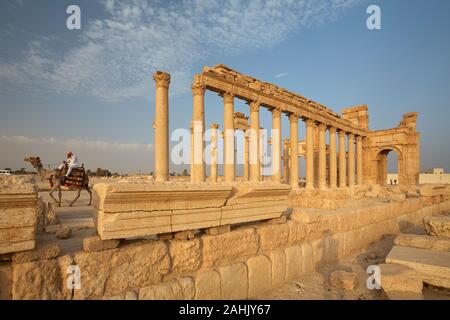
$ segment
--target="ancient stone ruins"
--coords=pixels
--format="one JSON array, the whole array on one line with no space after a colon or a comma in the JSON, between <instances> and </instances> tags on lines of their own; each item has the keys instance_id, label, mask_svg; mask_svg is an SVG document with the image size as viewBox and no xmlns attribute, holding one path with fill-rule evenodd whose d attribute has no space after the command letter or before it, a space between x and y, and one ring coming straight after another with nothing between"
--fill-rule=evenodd
<instances>
[{"instance_id":1,"label":"ancient stone ruins","mask_svg":"<svg viewBox=\"0 0 450 320\"><path fill-rule=\"evenodd\" d=\"M193 103L190 181L169 180L169 96L170 74L157 71L153 77L156 83L155 136L155 179L130 178L105 180L94 185L93 224L84 228L93 231L89 236L76 236L83 228L69 228L58 216L58 210L43 202L33 178L15 177L1 178L0 195L0 299L239 299L256 298L267 292L363 250L386 235L402 233L395 240L395 245L381 265L381 287L390 299L412 293L416 299L425 283L450 289L450 216L450 186L419 185L420 134L416 131L417 112L405 114L396 129L369 131L368 107L364 105L344 109L341 115L318 103L274 85L247 76L222 65L217 65L194 76L192 87ZM223 98L223 137L224 155L223 176L219 176L218 157L219 124L205 124L205 90L214 91ZM271 176L263 175L261 169L260 111L264 107L272 112L272 132L270 146L272 153ZM243 176L236 177L235 130L245 131ZM387 155L392 151L398 154L398 186L386 186ZM345 290L353 290L354 275L339 271L331 276L330 283ZM205 127L212 128L211 164L205 168ZM249 104L248 115L234 111L236 98ZM305 183L301 183L299 160L303 157L306 164ZM306 127L305 141L298 138L298 123ZM282 128L281 114L289 116L289 128ZM422 233L407 233L414 226L424 229ZM283 130L289 130L289 139L282 139ZM78 239L80 246L70 244Z\"/></svg>"}]
</instances>

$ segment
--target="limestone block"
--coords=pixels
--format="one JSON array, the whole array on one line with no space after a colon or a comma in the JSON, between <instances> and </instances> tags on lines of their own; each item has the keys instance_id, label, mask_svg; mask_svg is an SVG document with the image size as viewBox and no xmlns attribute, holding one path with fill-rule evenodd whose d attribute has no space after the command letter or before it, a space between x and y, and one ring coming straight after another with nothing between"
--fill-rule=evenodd
<instances>
[{"instance_id":1,"label":"limestone block","mask_svg":"<svg viewBox=\"0 0 450 320\"><path fill-rule=\"evenodd\" d=\"M330 285L337 289L341 289L349 291L353 291L356 287L358 284L358 278L356 273L354 273L343 271L334 271L330 276Z\"/></svg>"},{"instance_id":2,"label":"limestone block","mask_svg":"<svg viewBox=\"0 0 450 320\"><path fill-rule=\"evenodd\" d=\"M221 280L220 275L217 271L213 270L202 270L197 272L194 278L195 284L195 300L219 300L221 297L221 289L220 282Z\"/></svg>"},{"instance_id":3,"label":"limestone block","mask_svg":"<svg viewBox=\"0 0 450 320\"><path fill-rule=\"evenodd\" d=\"M113 239L111 240L102 240L100 236L92 236L83 239L83 250L86 252L92 252L108 250L113 249L118 247L120 243L120 240Z\"/></svg>"},{"instance_id":4,"label":"limestone block","mask_svg":"<svg viewBox=\"0 0 450 320\"><path fill-rule=\"evenodd\" d=\"M446 288L450 288L450 252L434 251L426 249L411 248L407 247L394 246L386 258L386 263L399 264L412 268L418 273L423 282L433 285Z\"/></svg>"},{"instance_id":5,"label":"limestone block","mask_svg":"<svg viewBox=\"0 0 450 320\"><path fill-rule=\"evenodd\" d=\"M253 298L265 292L270 290L272 286L272 277L271 262L266 256L260 255L261 256L252 257L248 259L246 263L248 272L248 297Z\"/></svg>"},{"instance_id":6,"label":"limestone block","mask_svg":"<svg viewBox=\"0 0 450 320\"><path fill-rule=\"evenodd\" d=\"M255 255L257 253L259 246L259 241L258 236L254 228L242 228L226 233L214 236L206 235L201 238L202 246L202 256L203 258L202 267L210 267L216 265L220 262L229 262L240 257L246 257Z\"/></svg>"},{"instance_id":7,"label":"limestone block","mask_svg":"<svg viewBox=\"0 0 450 320\"><path fill-rule=\"evenodd\" d=\"M170 256L172 263L172 272L189 272L194 271L199 269L201 265L201 243L199 238L191 240L173 240L169 241L169 250Z\"/></svg>"},{"instance_id":8,"label":"limestone block","mask_svg":"<svg viewBox=\"0 0 450 320\"><path fill-rule=\"evenodd\" d=\"M299 278L302 274L303 255L301 247L297 246L292 246L285 249L286 261L286 272L285 281L288 282Z\"/></svg>"},{"instance_id":9,"label":"limestone block","mask_svg":"<svg viewBox=\"0 0 450 320\"><path fill-rule=\"evenodd\" d=\"M446 237L430 236L426 235L406 234L401 234L396 237L394 243L399 246L419 248L440 251L450 251L450 238Z\"/></svg>"},{"instance_id":10,"label":"limestone block","mask_svg":"<svg viewBox=\"0 0 450 320\"><path fill-rule=\"evenodd\" d=\"M403 193L389 193L387 196L387 197L390 201L402 203L403 202L406 200L406 195Z\"/></svg>"},{"instance_id":11,"label":"limestone block","mask_svg":"<svg viewBox=\"0 0 450 320\"><path fill-rule=\"evenodd\" d=\"M166 244L163 242L146 240L130 244L123 245L119 248L105 251L88 253L84 252L76 253L74 257L75 263L80 268L82 285L80 290L75 290L74 299L90 299L105 296L112 296L130 289L142 288L161 281L163 276L169 273L170 269L170 258ZM102 269L102 273L97 271Z\"/></svg>"},{"instance_id":12,"label":"limestone block","mask_svg":"<svg viewBox=\"0 0 450 320\"><path fill-rule=\"evenodd\" d=\"M380 282L381 286L385 292L408 292L419 293L422 291L423 285L422 281L417 273L414 269L398 264L379 264L380 272Z\"/></svg>"},{"instance_id":13,"label":"limestone block","mask_svg":"<svg viewBox=\"0 0 450 320\"><path fill-rule=\"evenodd\" d=\"M450 194L450 189L449 187L444 185L439 185L425 184L420 186L419 193L420 191L421 196L430 197Z\"/></svg>"},{"instance_id":14,"label":"limestone block","mask_svg":"<svg viewBox=\"0 0 450 320\"><path fill-rule=\"evenodd\" d=\"M69 227L65 226L61 228L56 232L56 238L59 239L69 239L72 235L72 229Z\"/></svg>"},{"instance_id":15,"label":"limestone block","mask_svg":"<svg viewBox=\"0 0 450 320\"><path fill-rule=\"evenodd\" d=\"M11 300L12 298L12 293L13 275L12 268L10 264L5 264L7 265L0 265L0 300Z\"/></svg>"},{"instance_id":16,"label":"limestone block","mask_svg":"<svg viewBox=\"0 0 450 320\"><path fill-rule=\"evenodd\" d=\"M226 206L222 207L222 213L221 224L234 224L268 219L277 218L281 216L288 208L287 204L287 200L269 201L264 201L259 198L259 202L239 203L232 205L227 202Z\"/></svg>"},{"instance_id":17,"label":"limestone block","mask_svg":"<svg viewBox=\"0 0 450 320\"><path fill-rule=\"evenodd\" d=\"M220 276L221 299L226 300L240 300L248 298L248 275L247 266L243 263L237 263L235 264L221 267L218 269Z\"/></svg>"},{"instance_id":18,"label":"limestone block","mask_svg":"<svg viewBox=\"0 0 450 320\"><path fill-rule=\"evenodd\" d=\"M315 269L317 269L325 265L326 264L325 247L325 243L324 239L318 239L311 241L311 244L313 252L313 258Z\"/></svg>"},{"instance_id":19,"label":"limestone block","mask_svg":"<svg viewBox=\"0 0 450 320\"><path fill-rule=\"evenodd\" d=\"M328 235L323 238L325 246L324 249L324 254L325 262L326 264L334 262L338 260L338 254L339 256L338 249L338 244L335 240L335 238L331 235Z\"/></svg>"},{"instance_id":20,"label":"limestone block","mask_svg":"<svg viewBox=\"0 0 450 320\"><path fill-rule=\"evenodd\" d=\"M13 275L12 298L15 300L55 300L70 299L65 290L66 283L62 280L66 270L61 270L57 259L44 259L46 260L41 260L24 263L13 264Z\"/></svg>"},{"instance_id":21,"label":"limestone block","mask_svg":"<svg viewBox=\"0 0 450 320\"><path fill-rule=\"evenodd\" d=\"M178 210L173 210L171 220L172 225L172 229L174 232L177 231L197 229L206 228L216 227L220 225L222 213L221 208L202 208L198 209Z\"/></svg>"},{"instance_id":22,"label":"limestone block","mask_svg":"<svg viewBox=\"0 0 450 320\"><path fill-rule=\"evenodd\" d=\"M57 257L60 253L61 249L60 245L57 243L47 243L49 244L44 244L40 246L33 250L29 251L17 252L12 255L12 263L24 263L38 260L49 259Z\"/></svg>"},{"instance_id":23,"label":"limestone block","mask_svg":"<svg viewBox=\"0 0 450 320\"><path fill-rule=\"evenodd\" d=\"M281 286L285 283L286 269L286 256L284 250L277 250L266 253L266 256L270 259L271 263L272 278L271 280L272 288L277 288Z\"/></svg>"},{"instance_id":24,"label":"limestone block","mask_svg":"<svg viewBox=\"0 0 450 320\"><path fill-rule=\"evenodd\" d=\"M306 274L314 272L315 268L314 261L313 249L310 243L305 243L301 245L302 255L302 273Z\"/></svg>"},{"instance_id":25,"label":"limestone block","mask_svg":"<svg viewBox=\"0 0 450 320\"><path fill-rule=\"evenodd\" d=\"M193 300L195 296L195 285L194 281L192 277L182 277L178 279L182 289L183 300Z\"/></svg>"},{"instance_id":26,"label":"limestone block","mask_svg":"<svg viewBox=\"0 0 450 320\"><path fill-rule=\"evenodd\" d=\"M255 229L259 237L260 245L260 251L268 251L283 247L287 244L289 237L289 228L287 224L268 224L259 226Z\"/></svg>"},{"instance_id":27,"label":"limestone block","mask_svg":"<svg viewBox=\"0 0 450 320\"><path fill-rule=\"evenodd\" d=\"M217 235L229 232L231 231L231 226L229 225L221 225L223 226L212 227L205 230L205 233L209 235Z\"/></svg>"},{"instance_id":28,"label":"limestone block","mask_svg":"<svg viewBox=\"0 0 450 320\"><path fill-rule=\"evenodd\" d=\"M309 229L307 224L301 222L293 221L295 220L290 220L286 223L289 229L289 237L288 244L290 245L299 244L303 242L308 235L309 233Z\"/></svg>"},{"instance_id":29,"label":"limestone block","mask_svg":"<svg viewBox=\"0 0 450 320\"><path fill-rule=\"evenodd\" d=\"M439 236L450 237L450 216L431 216L423 218L425 229L426 229L428 234L434 236Z\"/></svg>"},{"instance_id":30,"label":"limestone block","mask_svg":"<svg viewBox=\"0 0 450 320\"><path fill-rule=\"evenodd\" d=\"M157 284L152 285L145 287L139 289L139 300L183 300L183 290L180 283L177 279L171 279L171 280Z\"/></svg>"},{"instance_id":31,"label":"limestone block","mask_svg":"<svg viewBox=\"0 0 450 320\"><path fill-rule=\"evenodd\" d=\"M186 231L180 231L175 233L174 235L174 239L179 240L190 240L194 238L195 236L195 231L193 230L188 230Z\"/></svg>"}]
</instances>

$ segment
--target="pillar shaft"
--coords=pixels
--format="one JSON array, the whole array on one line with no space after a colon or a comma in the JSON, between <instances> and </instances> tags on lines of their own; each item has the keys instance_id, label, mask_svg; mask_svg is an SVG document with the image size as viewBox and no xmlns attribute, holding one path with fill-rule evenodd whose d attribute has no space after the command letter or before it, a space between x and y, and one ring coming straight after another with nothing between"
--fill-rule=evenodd
<instances>
[{"instance_id":1,"label":"pillar shaft","mask_svg":"<svg viewBox=\"0 0 450 320\"><path fill-rule=\"evenodd\" d=\"M346 160L345 139L345 132L341 130L338 135L339 135L339 187L346 187Z\"/></svg>"},{"instance_id":2,"label":"pillar shaft","mask_svg":"<svg viewBox=\"0 0 450 320\"><path fill-rule=\"evenodd\" d=\"M310 189L314 188L314 121L310 119L305 120L306 130L306 188Z\"/></svg>"},{"instance_id":3,"label":"pillar shaft","mask_svg":"<svg viewBox=\"0 0 450 320\"><path fill-rule=\"evenodd\" d=\"M232 93L227 92L223 94L224 106L224 180L227 182L233 182L235 179L235 155L234 122L234 97Z\"/></svg>"},{"instance_id":4,"label":"pillar shaft","mask_svg":"<svg viewBox=\"0 0 450 320\"><path fill-rule=\"evenodd\" d=\"M286 184L290 183L289 182L289 176L290 172L289 165L289 143L290 145L289 139L285 138L283 142L284 149L283 154L283 182Z\"/></svg>"},{"instance_id":5,"label":"pillar shaft","mask_svg":"<svg viewBox=\"0 0 450 320\"><path fill-rule=\"evenodd\" d=\"M356 139L356 157L357 177L357 183L358 185L362 185L363 183L363 161L362 142L362 138L361 136L357 136Z\"/></svg>"},{"instance_id":6,"label":"pillar shaft","mask_svg":"<svg viewBox=\"0 0 450 320\"><path fill-rule=\"evenodd\" d=\"M272 140L271 138L272 144L272 180L275 182L281 182L281 148L282 143L281 130L281 113L279 109L273 109L272 112Z\"/></svg>"},{"instance_id":7,"label":"pillar shaft","mask_svg":"<svg viewBox=\"0 0 450 320\"><path fill-rule=\"evenodd\" d=\"M204 131L205 126L204 111L204 98L205 88L202 83L195 83L192 85L193 103L193 144L192 148L194 165L192 166L193 172L191 172L193 182L204 182L205 180L204 146Z\"/></svg>"},{"instance_id":8,"label":"pillar shaft","mask_svg":"<svg viewBox=\"0 0 450 320\"><path fill-rule=\"evenodd\" d=\"M354 134L349 132L348 137L348 183L350 187L354 186L355 182L355 153Z\"/></svg>"},{"instance_id":9,"label":"pillar shaft","mask_svg":"<svg viewBox=\"0 0 450 320\"><path fill-rule=\"evenodd\" d=\"M330 187L337 187L337 160L336 155L337 157L336 142L336 128L330 126L329 131L329 150L330 148L329 155L329 171Z\"/></svg>"},{"instance_id":10,"label":"pillar shaft","mask_svg":"<svg viewBox=\"0 0 450 320\"><path fill-rule=\"evenodd\" d=\"M250 108L250 149L249 153L250 171L250 180L254 182L260 181L260 136L259 115L260 102L254 101L249 104Z\"/></svg>"},{"instance_id":11,"label":"pillar shaft","mask_svg":"<svg viewBox=\"0 0 450 320\"><path fill-rule=\"evenodd\" d=\"M155 106L155 161L155 181L169 181L169 132L168 134L169 123L168 112L169 114L168 91L170 80L170 74L158 71L152 76L156 83Z\"/></svg>"},{"instance_id":12,"label":"pillar shaft","mask_svg":"<svg viewBox=\"0 0 450 320\"><path fill-rule=\"evenodd\" d=\"M212 124L211 127L211 158L210 177L210 181L213 182L217 182L218 168L218 125L216 124Z\"/></svg>"},{"instance_id":13,"label":"pillar shaft","mask_svg":"<svg viewBox=\"0 0 450 320\"><path fill-rule=\"evenodd\" d=\"M318 128L319 130L319 137L318 142L319 146L318 165L318 182L319 188L323 189L326 188L326 133L326 125L324 124L319 124Z\"/></svg>"},{"instance_id":14,"label":"pillar shaft","mask_svg":"<svg viewBox=\"0 0 450 320\"><path fill-rule=\"evenodd\" d=\"M244 131L244 167L243 180L245 181L249 181L249 140L248 131Z\"/></svg>"},{"instance_id":15,"label":"pillar shaft","mask_svg":"<svg viewBox=\"0 0 450 320\"><path fill-rule=\"evenodd\" d=\"M289 181L291 185L292 189L298 189L298 116L294 114L290 114L289 118L290 122L290 174Z\"/></svg>"}]
</instances>

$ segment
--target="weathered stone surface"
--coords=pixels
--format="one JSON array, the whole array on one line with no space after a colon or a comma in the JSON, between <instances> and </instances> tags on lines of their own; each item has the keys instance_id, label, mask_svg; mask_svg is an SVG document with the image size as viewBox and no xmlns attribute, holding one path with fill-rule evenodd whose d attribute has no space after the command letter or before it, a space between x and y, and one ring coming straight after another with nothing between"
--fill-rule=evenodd
<instances>
[{"instance_id":1,"label":"weathered stone surface","mask_svg":"<svg viewBox=\"0 0 450 320\"><path fill-rule=\"evenodd\" d=\"M56 232L56 238L59 239L69 239L72 235L72 229L69 227L65 227L67 226L63 227Z\"/></svg>"},{"instance_id":2,"label":"weathered stone surface","mask_svg":"<svg viewBox=\"0 0 450 320\"><path fill-rule=\"evenodd\" d=\"M216 265L220 262L228 262L241 257L252 256L257 253L259 246L259 241L255 229L251 228L243 228L215 236L206 235L201 238L202 244L202 254L203 258L202 267L210 267Z\"/></svg>"},{"instance_id":3,"label":"weathered stone surface","mask_svg":"<svg viewBox=\"0 0 450 320\"><path fill-rule=\"evenodd\" d=\"M125 300L136 300L138 299L138 295L135 291L131 290L130 290L126 292L125 293Z\"/></svg>"},{"instance_id":4,"label":"weathered stone surface","mask_svg":"<svg viewBox=\"0 0 450 320\"><path fill-rule=\"evenodd\" d=\"M448 186L442 185L437 185L425 184L420 186L420 190L419 191L422 196L429 197L435 196L446 195L450 194L450 189Z\"/></svg>"},{"instance_id":5,"label":"weathered stone surface","mask_svg":"<svg viewBox=\"0 0 450 320\"><path fill-rule=\"evenodd\" d=\"M70 298L65 295L64 286L66 285L63 279L62 273L65 273L65 270L61 270L57 259L47 259L32 262L13 264L13 282L12 295L14 300L50 300L57 299L57 300Z\"/></svg>"},{"instance_id":6,"label":"weathered stone surface","mask_svg":"<svg viewBox=\"0 0 450 320\"><path fill-rule=\"evenodd\" d=\"M354 273L343 271L334 271L330 276L330 285L337 289L341 289L351 291L355 289L355 288L358 284L358 278L356 274Z\"/></svg>"},{"instance_id":7,"label":"weathered stone surface","mask_svg":"<svg viewBox=\"0 0 450 320\"><path fill-rule=\"evenodd\" d=\"M236 264L225 266L219 268L220 280L221 295L221 299L226 300L239 300L248 298L248 273L246 265L243 263L236 263Z\"/></svg>"},{"instance_id":8,"label":"weathered stone surface","mask_svg":"<svg viewBox=\"0 0 450 320\"><path fill-rule=\"evenodd\" d=\"M277 288L281 286L285 283L286 269L286 256L284 250L275 250L277 251L273 251L266 253L266 256L270 259L271 263L272 278L271 280L272 288Z\"/></svg>"},{"instance_id":9,"label":"weathered stone surface","mask_svg":"<svg viewBox=\"0 0 450 320\"><path fill-rule=\"evenodd\" d=\"M301 245L302 255L302 274L306 274L314 272L315 268L314 261L313 249L310 243L305 243Z\"/></svg>"},{"instance_id":10,"label":"weathered stone surface","mask_svg":"<svg viewBox=\"0 0 450 320\"><path fill-rule=\"evenodd\" d=\"M291 245L299 244L303 242L308 235L309 231L309 229L306 223L294 221L295 220L291 220L287 222L287 223L289 230L289 238L288 243Z\"/></svg>"},{"instance_id":11,"label":"weathered stone surface","mask_svg":"<svg viewBox=\"0 0 450 320\"><path fill-rule=\"evenodd\" d=\"M201 243L199 238L191 240L173 240L169 241L169 250L172 263L172 272L188 272L197 270L200 268L202 259L201 252Z\"/></svg>"},{"instance_id":12,"label":"weathered stone surface","mask_svg":"<svg viewBox=\"0 0 450 320\"><path fill-rule=\"evenodd\" d=\"M202 270L197 273L196 274L194 279L195 283L195 300L219 300L221 297L221 280L220 275L217 271L213 270Z\"/></svg>"},{"instance_id":13,"label":"weathered stone surface","mask_svg":"<svg viewBox=\"0 0 450 320\"><path fill-rule=\"evenodd\" d=\"M174 235L174 239L179 240L190 240L194 238L195 236L195 231L193 230L188 230L186 231L180 231L175 233Z\"/></svg>"},{"instance_id":14,"label":"weathered stone surface","mask_svg":"<svg viewBox=\"0 0 450 320\"><path fill-rule=\"evenodd\" d=\"M248 272L248 297L251 298L255 297L271 289L272 275L271 265L271 261L265 256L260 255L255 257L250 258L246 261Z\"/></svg>"},{"instance_id":15,"label":"weathered stone surface","mask_svg":"<svg viewBox=\"0 0 450 320\"><path fill-rule=\"evenodd\" d=\"M211 235L219 235L225 233L227 233L231 231L231 226L229 225L224 225L220 226L208 228L205 230L206 234Z\"/></svg>"},{"instance_id":16,"label":"weathered stone surface","mask_svg":"<svg viewBox=\"0 0 450 320\"><path fill-rule=\"evenodd\" d=\"M380 282L381 286L385 292L408 292L421 293L423 286L423 284L421 279L415 270L406 266L397 264L379 264L380 272Z\"/></svg>"},{"instance_id":17,"label":"weathered stone surface","mask_svg":"<svg viewBox=\"0 0 450 320\"><path fill-rule=\"evenodd\" d=\"M85 253L87 252L76 253L74 257L75 263L80 267L82 280L82 289L75 291L74 299L83 299L98 298L104 296L113 296L124 291L148 286L161 281L163 276L169 273L170 269L170 258L166 244L163 242L147 240L125 245L119 248L100 252Z\"/></svg>"},{"instance_id":18,"label":"weathered stone surface","mask_svg":"<svg viewBox=\"0 0 450 320\"><path fill-rule=\"evenodd\" d=\"M195 290L195 283L192 277L182 277L178 279L178 280L182 288L183 300L193 300L195 296L196 291Z\"/></svg>"},{"instance_id":19,"label":"weathered stone surface","mask_svg":"<svg viewBox=\"0 0 450 320\"><path fill-rule=\"evenodd\" d=\"M391 201L396 202L400 202L400 203L405 201L406 199L406 195L403 193L388 193L387 198Z\"/></svg>"},{"instance_id":20,"label":"weathered stone surface","mask_svg":"<svg viewBox=\"0 0 450 320\"><path fill-rule=\"evenodd\" d=\"M45 213L45 225L47 226L51 225L55 225L59 223L59 220L56 214L56 210L54 205L53 202L48 202L47 207L47 209Z\"/></svg>"},{"instance_id":21,"label":"weathered stone surface","mask_svg":"<svg viewBox=\"0 0 450 320\"><path fill-rule=\"evenodd\" d=\"M93 237L88 237L83 239L83 250L86 252L92 252L108 250L113 249L118 247L120 243L120 240L115 239L109 240L102 240L100 236L91 236Z\"/></svg>"},{"instance_id":22,"label":"weathered stone surface","mask_svg":"<svg viewBox=\"0 0 450 320\"><path fill-rule=\"evenodd\" d=\"M430 236L426 235L406 234L401 234L395 238L394 243L399 246L419 248L425 249L429 249L439 251L450 251L450 238L446 237Z\"/></svg>"},{"instance_id":23,"label":"weathered stone surface","mask_svg":"<svg viewBox=\"0 0 450 320\"><path fill-rule=\"evenodd\" d=\"M260 242L260 251L268 251L276 249L283 247L287 244L289 237L289 228L287 224L265 224L267 225L258 226L256 229Z\"/></svg>"},{"instance_id":24,"label":"weathered stone surface","mask_svg":"<svg viewBox=\"0 0 450 320\"><path fill-rule=\"evenodd\" d=\"M17 252L12 255L12 263L24 263L38 260L49 259L57 257L61 251L61 246L57 243L47 243L40 246L33 250L29 251Z\"/></svg>"},{"instance_id":25,"label":"weathered stone surface","mask_svg":"<svg viewBox=\"0 0 450 320\"><path fill-rule=\"evenodd\" d=\"M386 258L386 263L399 264L404 265L413 269L418 273L423 282L440 287L450 288L450 252L435 251L424 249L394 246Z\"/></svg>"},{"instance_id":26,"label":"weathered stone surface","mask_svg":"<svg viewBox=\"0 0 450 320\"><path fill-rule=\"evenodd\" d=\"M12 298L12 291L13 275L12 268L10 264L6 264L4 265L0 265L0 300L11 300Z\"/></svg>"},{"instance_id":27,"label":"weathered stone surface","mask_svg":"<svg viewBox=\"0 0 450 320\"><path fill-rule=\"evenodd\" d=\"M324 239L320 238L322 239L318 239L311 241L311 244L313 253L313 257L314 265L316 269L321 267L325 265L326 264L325 247L325 243Z\"/></svg>"},{"instance_id":28,"label":"weathered stone surface","mask_svg":"<svg viewBox=\"0 0 450 320\"><path fill-rule=\"evenodd\" d=\"M450 237L450 216L429 216L424 218L424 222L425 230L426 228L428 234L434 236L439 236Z\"/></svg>"},{"instance_id":29,"label":"weathered stone surface","mask_svg":"<svg viewBox=\"0 0 450 320\"><path fill-rule=\"evenodd\" d=\"M285 280L286 282L294 280L299 278L302 274L302 252L301 247L297 246L292 246L285 249L286 261L286 273Z\"/></svg>"},{"instance_id":30,"label":"weathered stone surface","mask_svg":"<svg viewBox=\"0 0 450 320\"><path fill-rule=\"evenodd\" d=\"M139 290L139 300L179 300L183 299L183 291L181 285L177 279L171 279L171 280L157 284L144 287Z\"/></svg>"}]
</instances>

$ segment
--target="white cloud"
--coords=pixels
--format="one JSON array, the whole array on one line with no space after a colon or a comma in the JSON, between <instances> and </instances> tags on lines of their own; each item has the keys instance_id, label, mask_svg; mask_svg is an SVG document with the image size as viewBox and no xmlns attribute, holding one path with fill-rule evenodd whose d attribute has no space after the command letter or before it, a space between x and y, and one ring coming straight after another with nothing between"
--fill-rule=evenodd
<instances>
[{"instance_id":1,"label":"white cloud","mask_svg":"<svg viewBox=\"0 0 450 320\"><path fill-rule=\"evenodd\" d=\"M292 31L302 27L320 24L335 18L342 12L361 0L227 0L219 2L207 0L186 0L168 4L164 1L145 1L133 0L129 2L112 0L103 0L103 6L109 18L102 20L96 20L83 24L82 35L79 42L60 56L49 50L49 42L43 41L32 43L24 59L12 64L0 64L0 80L21 85L37 92L44 90L64 94L88 94L107 101L116 101L138 97L147 97L152 86L151 75L156 70L163 70L172 73L171 95L181 94L189 90L193 66L211 56L235 55L244 52L273 46L286 39Z\"/></svg>"},{"instance_id":2,"label":"white cloud","mask_svg":"<svg viewBox=\"0 0 450 320\"><path fill-rule=\"evenodd\" d=\"M283 72L283 73L276 74L274 77L278 79L279 78L281 78L286 76L289 74L287 72Z\"/></svg>"}]
</instances>

